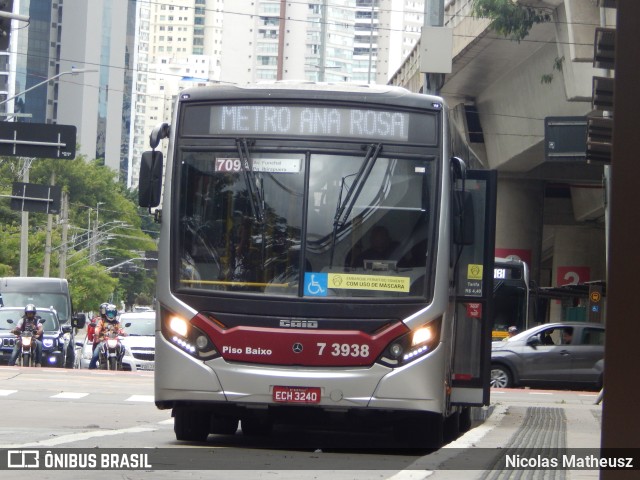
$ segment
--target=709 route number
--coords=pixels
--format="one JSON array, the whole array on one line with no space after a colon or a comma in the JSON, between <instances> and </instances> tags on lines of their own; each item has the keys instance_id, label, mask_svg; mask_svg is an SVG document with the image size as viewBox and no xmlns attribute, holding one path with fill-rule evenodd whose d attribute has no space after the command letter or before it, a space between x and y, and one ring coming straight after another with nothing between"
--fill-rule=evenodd
<instances>
[{"instance_id":1,"label":"709 route number","mask_svg":"<svg viewBox=\"0 0 640 480\"><path fill-rule=\"evenodd\" d=\"M322 357L324 350L328 347L327 353L335 357L368 357L370 353L369 345L363 344L333 343L329 345L323 342L317 342L318 351L318 355Z\"/></svg>"}]
</instances>

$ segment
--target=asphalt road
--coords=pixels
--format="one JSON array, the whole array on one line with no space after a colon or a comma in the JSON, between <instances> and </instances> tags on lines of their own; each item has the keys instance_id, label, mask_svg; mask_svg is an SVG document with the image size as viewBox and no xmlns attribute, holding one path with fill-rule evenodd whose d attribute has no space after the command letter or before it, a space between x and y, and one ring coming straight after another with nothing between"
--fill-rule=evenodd
<instances>
[{"instance_id":1,"label":"asphalt road","mask_svg":"<svg viewBox=\"0 0 640 480\"><path fill-rule=\"evenodd\" d=\"M176 441L170 411L157 410L153 402L153 372L115 372L55 369L34 369L2 366L0 370L0 402L2 414L0 425L0 449L84 449L126 449L137 452L147 449L168 449L154 451L156 466L147 470L91 471L91 477L118 478L203 478L211 479L301 478L421 480L429 476L427 461L442 452L403 451L390 449L387 436L368 433L313 431L279 428L269 438L245 437L239 432L233 436L210 435L207 442L190 444ZM593 403L597 392L548 391L521 389L492 390L492 404ZM11 478L87 478L87 471L38 471L11 472ZM166 455L168 465L178 464L178 468L165 470L158 466L159 454ZM203 452L211 456L203 470L185 470L201 463ZM465 435L455 443L464 446Z\"/></svg>"}]
</instances>

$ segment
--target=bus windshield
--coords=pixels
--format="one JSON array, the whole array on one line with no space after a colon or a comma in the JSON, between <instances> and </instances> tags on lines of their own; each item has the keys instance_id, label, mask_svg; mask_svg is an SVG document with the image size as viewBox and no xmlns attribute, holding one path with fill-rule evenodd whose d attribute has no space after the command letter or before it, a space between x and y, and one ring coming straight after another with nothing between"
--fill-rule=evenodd
<instances>
[{"instance_id":1,"label":"bus windshield","mask_svg":"<svg viewBox=\"0 0 640 480\"><path fill-rule=\"evenodd\" d=\"M389 156L379 144L338 153L313 152L307 149L267 150L255 146L255 141L220 142L217 148L181 148L176 166L179 185L177 206L178 216L173 243L179 253L173 267L174 288L302 297L425 297L428 241L432 240L436 183L434 157L396 154Z\"/></svg>"}]
</instances>

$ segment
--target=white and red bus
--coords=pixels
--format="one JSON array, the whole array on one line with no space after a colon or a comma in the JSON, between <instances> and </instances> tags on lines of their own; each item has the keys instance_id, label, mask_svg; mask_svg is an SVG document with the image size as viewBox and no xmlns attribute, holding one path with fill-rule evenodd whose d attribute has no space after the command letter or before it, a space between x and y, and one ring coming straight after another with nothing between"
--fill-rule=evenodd
<instances>
[{"instance_id":1,"label":"white and red bus","mask_svg":"<svg viewBox=\"0 0 640 480\"><path fill-rule=\"evenodd\" d=\"M440 97L416 94L394 87L274 83L241 87L220 85L183 90L176 102L172 124L161 123L150 135L152 150L143 154L140 175L140 206L154 208L162 203L156 217L162 223L158 262L155 402L158 408L173 410L177 440L205 440L209 434L235 434L240 423L243 434L267 434L277 422L318 422L329 425L328 419L358 420L392 430L399 442L433 447L470 425L470 406L488 404L495 209L495 174L467 169L461 157L469 151L450 130L446 106ZM155 149L163 138L169 139L167 158Z\"/></svg>"}]
</instances>

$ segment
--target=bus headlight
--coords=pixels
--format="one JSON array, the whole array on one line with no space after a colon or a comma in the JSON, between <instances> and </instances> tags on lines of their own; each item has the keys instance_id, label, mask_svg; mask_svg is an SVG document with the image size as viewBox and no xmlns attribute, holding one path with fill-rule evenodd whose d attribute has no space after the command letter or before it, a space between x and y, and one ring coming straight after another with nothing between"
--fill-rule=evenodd
<instances>
[{"instance_id":1,"label":"bus headlight","mask_svg":"<svg viewBox=\"0 0 640 480\"><path fill-rule=\"evenodd\" d=\"M206 334L187 320L164 309L162 311L162 332L165 339L186 353L196 358L203 360L208 360L213 358L219 356L217 349Z\"/></svg>"},{"instance_id":2,"label":"bus headlight","mask_svg":"<svg viewBox=\"0 0 640 480\"><path fill-rule=\"evenodd\" d=\"M413 332L412 337L412 344L411 342L412 347L429 342L434 335L433 330L431 326L425 326L420 328Z\"/></svg>"},{"instance_id":3,"label":"bus headlight","mask_svg":"<svg viewBox=\"0 0 640 480\"><path fill-rule=\"evenodd\" d=\"M439 342L440 333L441 319L439 318L424 325L393 340L378 359L378 363L394 368L405 365L425 355L433 350Z\"/></svg>"},{"instance_id":4,"label":"bus headlight","mask_svg":"<svg viewBox=\"0 0 640 480\"><path fill-rule=\"evenodd\" d=\"M188 322L182 318L176 316L172 316L169 321L169 327L171 331L183 337L186 337L188 333Z\"/></svg>"}]
</instances>

